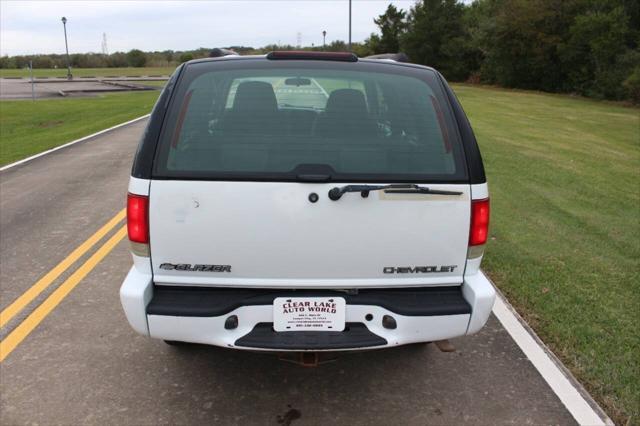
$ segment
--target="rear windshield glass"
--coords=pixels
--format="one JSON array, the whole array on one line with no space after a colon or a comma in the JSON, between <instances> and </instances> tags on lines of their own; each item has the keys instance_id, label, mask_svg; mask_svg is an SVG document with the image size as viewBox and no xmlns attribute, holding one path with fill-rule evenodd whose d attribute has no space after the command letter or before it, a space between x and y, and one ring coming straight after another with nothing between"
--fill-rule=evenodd
<instances>
[{"instance_id":1,"label":"rear windshield glass","mask_svg":"<svg viewBox=\"0 0 640 426\"><path fill-rule=\"evenodd\" d=\"M317 65L292 61L260 61L259 67L250 65L259 61L237 60L236 64L210 63L190 64L185 70L176 89L163 130L154 170L157 177L263 180L294 180L307 168L328 170L333 181L457 181L465 177L460 144L446 99L433 72L397 66L359 66L341 63Z\"/></svg>"}]
</instances>

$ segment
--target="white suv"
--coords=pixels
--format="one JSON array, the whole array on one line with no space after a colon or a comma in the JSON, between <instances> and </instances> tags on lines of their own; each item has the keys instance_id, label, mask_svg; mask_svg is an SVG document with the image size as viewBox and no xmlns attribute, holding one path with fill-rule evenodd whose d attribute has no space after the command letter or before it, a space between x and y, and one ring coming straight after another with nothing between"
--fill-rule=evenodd
<instances>
[{"instance_id":1,"label":"white suv","mask_svg":"<svg viewBox=\"0 0 640 426\"><path fill-rule=\"evenodd\" d=\"M487 321L495 298L495 289L479 269L488 232L489 204L487 184L477 143L463 110L444 78L432 68L389 60L361 59L350 53L300 52L273 52L264 56L231 56L190 61L177 69L155 105L135 158L128 194L128 228L134 263L120 290L122 305L132 327L141 334L171 342L188 342L251 350L296 351L362 350L441 340L477 332Z\"/></svg>"}]
</instances>

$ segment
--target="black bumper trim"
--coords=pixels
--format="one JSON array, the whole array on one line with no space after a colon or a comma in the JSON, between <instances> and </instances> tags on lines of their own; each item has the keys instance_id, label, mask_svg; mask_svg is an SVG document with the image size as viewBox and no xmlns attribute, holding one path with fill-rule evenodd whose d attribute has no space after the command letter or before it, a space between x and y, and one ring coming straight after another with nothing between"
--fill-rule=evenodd
<instances>
[{"instance_id":1,"label":"black bumper trim","mask_svg":"<svg viewBox=\"0 0 640 426\"><path fill-rule=\"evenodd\" d=\"M292 290L241 288L156 286L152 299L147 307L147 314L152 315L194 317L208 317L224 315L242 306L271 305L276 297L343 297L348 305L364 305L379 306L399 315L410 316L439 316L465 314L471 314L471 307L463 297L461 286L447 287L398 288L376 289L361 289L355 294L332 290Z\"/></svg>"},{"instance_id":2,"label":"black bumper trim","mask_svg":"<svg viewBox=\"0 0 640 426\"><path fill-rule=\"evenodd\" d=\"M365 325L360 323L347 323L345 330L341 332L311 331L277 332L273 330L272 323L258 323L250 333L236 340L235 346L263 349L284 350L309 350L350 349L381 346L387 345L387 340L369 331Z\"/></svg>"}]
</instances>

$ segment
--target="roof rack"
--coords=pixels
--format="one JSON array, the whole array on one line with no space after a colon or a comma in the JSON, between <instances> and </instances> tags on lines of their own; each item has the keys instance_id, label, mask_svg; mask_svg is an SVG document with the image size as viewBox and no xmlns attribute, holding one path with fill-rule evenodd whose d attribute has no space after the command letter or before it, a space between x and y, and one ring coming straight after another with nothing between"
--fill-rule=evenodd
<instances>
[{"instance_id":1,"label":"roof rack","mask_svg":"<svg viewBox=\"0 0 640 426\"><path fill-rule=\"evenodd\" d=\"M219 48L214 48L209 52L209 57L216 58L216 57L233 56L239 56L237 52L234 51L229 49Z\"/></svg>"},{"instance_id":2,"label":"roof rack","mask_svg":"<svg viewBox=\"0 0 640 426\"><path fill-rule=\"evenodd\" d=\"M397 52L399 53L387 53L367 56L363 59L381 59L392 60L398 62L410 62L409 58L406 54L402 52Z\"/></svg>"},{"instance_id":3,"label":"roof rack","mask_svg":"<svg viewBox=\"0 0 640 426\"><path fill-rule=\"evenodd\" d=\"M326 60L333 61L356 62L358 61L358 57L354 54L350 52L331 52L309 51L271 51L265 57L270 60Z\"/></svg>"}]
</instances>

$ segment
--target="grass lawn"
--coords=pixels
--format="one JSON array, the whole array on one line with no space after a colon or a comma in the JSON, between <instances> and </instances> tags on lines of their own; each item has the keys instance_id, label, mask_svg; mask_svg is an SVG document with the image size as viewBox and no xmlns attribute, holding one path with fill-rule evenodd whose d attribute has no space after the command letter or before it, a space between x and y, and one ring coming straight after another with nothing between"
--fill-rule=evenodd
<instances>
[{"instance_id":1,"label":"grass lawn","mask_svg":"<svg viewBox=\"0 0 640 426\"><path fill-rule=\"evenodd\" d=\"M146 91L144 92L114 93L98 97L53 99L32 101L27 100L0 101L0 165L7 164L112 126L140 116L150 112L160 91Z\"/></svg>"},{"instance_id":2,"label":"grass lawn","mask_svg":"<svg viewBox=\"0 0 640 426\"><path fill-rule=\"evenodd\" d=\"M491 233L483 268L543 339L594 395L617 423L640 422L640 230L640 109L563 96L455 85L455 89L471 121L481 148L489 181L492 203Z\"/></svg>"},{"instance_id":3,"label":"grass lawn","mask_svg":"<svg viewBox=\"0 0 640 426\"><path fill-rule=\"evenodd\" d=\"M126 67L124 68L75 68L71 70L74 77L99 77L122 76L167 76L172 74L176 67L146 67L140 68ZM34 77L66 77L67 73L67 68L60 68L56 69L33 69ZM0 77L29 77L30 74L28 69L0 69Z\"/></svg>"}]
</instances>

